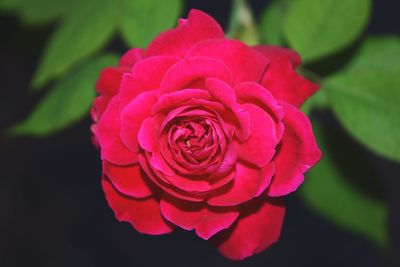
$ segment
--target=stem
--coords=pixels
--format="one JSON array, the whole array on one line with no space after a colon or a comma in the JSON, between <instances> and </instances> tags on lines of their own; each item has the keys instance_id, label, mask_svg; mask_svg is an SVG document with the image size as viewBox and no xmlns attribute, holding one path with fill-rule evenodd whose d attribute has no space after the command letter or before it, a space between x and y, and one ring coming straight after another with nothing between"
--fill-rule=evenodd
<instances>
[{"instance_id":1,"label":"stem","mask_svg":"<svg viewBox=\"0 0 400 267\"><path fill-rule=\"evenodd\" d=\"M233 4L231 12L228 34L227 35L232 38L241 40L242 41L249 45L254 45L259 43L259 37L251 9L247 1L245 0L233 0Z\"/></svg>"}]
</instances>

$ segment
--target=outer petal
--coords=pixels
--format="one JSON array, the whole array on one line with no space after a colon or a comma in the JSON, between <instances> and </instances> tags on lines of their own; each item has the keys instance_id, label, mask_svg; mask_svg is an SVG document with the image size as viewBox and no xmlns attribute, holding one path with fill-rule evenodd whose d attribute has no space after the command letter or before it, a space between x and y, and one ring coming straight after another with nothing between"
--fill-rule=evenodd
<instances>
[{"instance_id":1,"label":"outer petal","mask_svg":"<svg viewBox=\"0 0 400 267\"><path fill-rule=\"evenodd\" d=\"M304 101L318 90L319 86L315 84L296 73L295 68L301 62L298 54L291 50L272 46L259 46L255 48L268 58L271 62L262 80L262 85L270 91L275 98L290 103L295 106L300 107Z\"/></svg>"},{"instance_id":2,"label":"outer petal","mask_svg":"<svg viewBox=\"0 0 400 267\"><path fill-rule=\"evenodd\" d=\"M135 64L133 68L131 73L125 74L122 79L119 97L121 102L121 105L124 106L131 102L132 100L140 94L147 91L152 90L158 89L163 78L167 70L172 66L177 63L180 59L174 56L157 56L155 57L147 58L140 61Z\"/></svg>"},{"instance_id":3,"label":"outer petal","mask_svg":"<svg viewBox=\"0 0 400 267\"><path fill-rule=\"evenodd\" d=\"M183 57L188 49L189 49L197 42L205 39L218 38L224 38L224 32L218 23L211 17L205 13L198 10L192 9L189 14L188 19L181 19L177 28L166 31L162 33L151 42L146 53L147 56L162 55L177 55Z\"/></svg>"},{"instance_id":4,"label":"outer petal","mask_svg":"<svg viewBox=\"0 0 400 267\"><path fill-rule=\"evenodd\" d=\"M152 195L152 191L150 188L152 186L150 181L146 174L142 171L140 165L136 164L133 165L120 167L107 162L108 161L103 161L103 173L107 175L110 180L115 188L120 192L128 196L137 198L141 198L148 197Z\"/></svg>"},{"instance_id":5,"label":"outer petal","mask_svg":"<svg viewBox=\"0 0 400 267\"><path fill-rule=\"evenodd\" d=\"M99 78L96 82L96 88L97 92L110 98L118 93L119 88L123 74L129 71L129 69L117 67L107 67L102 70Z\"/></svg>"},{"instance_id":6,"label":"outer petal","mask_svg":"<svg viewBox=\"0 0 400 267\"><path fill-rule=\"evenodd\" d=\"M123 142L127 147L133 151L139 151L138 135L142 123L146 118L150 116L151 111L153 104L157 102L158 96L158 92L155 90L143 93L137 97L128 105L122 110L121 117L121 131L120 135Z\"/></svg>"},{"instance_id":7,"label":"outer petal","mask_svg":"<svg viewBox=\"0 0 400 267\"><path fill-rule=\"evenodd\" d=\"M141 199L130 198L118 192L107 178L102 178L102 184L105 195L109 205L114 212L116 217L120 221L124 221L130 223L138 232L147 234L156 235L165 234L170 232L173 230L173 226L162 217L158 201L153 197Z\"/></svg>"},{"instance_id":8,"label":"outer petal","mask_svg":"<svg viewBox=\"0 0 400 267\"><path fill-rule=\"evenodd\" d=\"M236 162L236 176L232 183L228 184L226 189L220 195L209 198L208 203L212 206L233 206L242 203L259 196L266 188L269 185L274 172L274 165L270 164L262 169L257 169L249 166L240 162Z\"/></svg>"},{"instance_id":9,"label":"outer petal","mask_svg":"<svg viewBox=\"0 0 400 267\"><path fill-rule=\"evenodd\" d=\"M195 229L198 236L206 240L217 233L231 226L240 213L232 208L215 208L209 207L204 203L195 203L177 199L166 194L164 194L160 202L161 212L166 219L186 230L191 230Z\"/></svg>"},{"instance_id":10,"label":"outer petal","mask_svg":"<svg viewBox=\"0 0 400 267\"><path fill-rule=\"evenodd\" d=\"M195 82L198 83L198 80L204 80L208 78L216 78L230 84L232 80L232 74L226 65L221 61L216 59L204 57L194 57L185 59L176 64L167 71L162 82L160 86L160 91L163 93L168 93L182 89L189 88L191 87L190 84Z\"/></svg>"},{"instance_id":11,"label":"outer petal","mask_svg":"<svg viewBox=\"0 0 400 267\"><path fill-rule=\"evenodd\" d=\"M137 153L128 149L122 142L120 138L120 123L119 102L117 97L114 97L110 102L106 110L98 123L96 130L96 136L101 148L101 155L102 159L110 162L117 165L127 165L137 163Z\"/></svg>"},{"instance_id":12,"label":"outer petal","mask_svg":"<svg viewBox=\"0 0 400 267\"><path fill-rule=\"evenodd\" d=\"M268 164L271 160L275 153L275 148L277 144L277 139L275 127L275 123L269 114L265 111L259 107L253 104L243 104L244 109L248 112L250 116L251 126L251 131L250 138L242 144L238 143L237 149L238 157L252 164L262 167Z\"/></svg>"},{"instance_id":13,"label":"outer petal","mask_svg":"<svg viewBox=\"0 0 400 267\"><path fill-rule=\"evenodd\" d=\"M222 254L226 257L233 260L240 260L262 251L269 247L279 239L285 212L285 208L279 199L269 199L265 197L261 197L248 203L242 207L243 212L238 219L236 224L230 229L220 233L213 240Z\"/></svg>"},{"instance_id":14,"label":"outer petal","mask_svg":"<svg viewBox=\"0 0 400 267\"><path fill-rule=\"evenodd\" d=\"M145 52L141 49L137 48L132 48L124 54L121 58L119 62L119 66L121 67L125 67L130 68L138 61L143 58L143 53Z\"/></svg>"},{"instance_id":15,"label":"outer petal","mask_svg":"<svg viewBox=\"0 0 400 267\"><path fill-rule=\"evenodd\" d=\"M232 72L234 79L232 84L235 84L246 81L260 82L267 67L268 61L261 53L247 46L243 43L237 40L221 39L213 39L211 40L206 40L198 43L188 51L185 57L188 58L198 56L210 57L218 59L224 62Z\"/></svg>"},{"instance_id":16,"label":"outer petal","mask_svg":"<svg viewBox=\"0 0 400 267\"><path fill-rule=\"evenodd\" d=\"M281 103L284 109L285 116L283 121L285 125L285 131L282 139L280 148L274 161L276 165L275 175L268 190L268 195L273 196L280 196L288 194L296 190L304 180L304 173L310 168L318 162L321 157L321 152L317 146L312 130L311 124L307 117L296 108L286 103Z\"/></svg>"}]
</instances>

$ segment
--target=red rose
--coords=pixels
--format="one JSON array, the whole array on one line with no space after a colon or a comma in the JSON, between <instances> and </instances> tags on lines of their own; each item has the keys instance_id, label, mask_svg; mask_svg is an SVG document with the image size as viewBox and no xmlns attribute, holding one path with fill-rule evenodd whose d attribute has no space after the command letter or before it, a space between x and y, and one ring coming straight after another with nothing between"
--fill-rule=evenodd
<instances>
[{"instance_id":1,"label":"red rose","mask_svg":"<svg viewBox=\"0 0 400 267\"><path fill-rule=\"evenodd\" d=\"M300 63L300 56L291 50L269 46L249 47L239 41L226 39L221 28L211 17L197 10L191 10L188 19L181 19L177 28L161 33L145 50L133 49L123 56L118 67L104 69L96 85L99 95L94 101L92 113L95 122L92 129L101 149L103 168L102 184L106 197L118 220L129 222L138 232L157 235L169 233L177 226L187 230L194 230L199 237L212 240L226 257L233 259L242 259L266 249L279 238L285 210L281 197L295 191L303 181L303 174L320 159L321 154L316 144L309 120L298 108L319 87L295 73L295 69Z\"/></svg>"}]
</instances>

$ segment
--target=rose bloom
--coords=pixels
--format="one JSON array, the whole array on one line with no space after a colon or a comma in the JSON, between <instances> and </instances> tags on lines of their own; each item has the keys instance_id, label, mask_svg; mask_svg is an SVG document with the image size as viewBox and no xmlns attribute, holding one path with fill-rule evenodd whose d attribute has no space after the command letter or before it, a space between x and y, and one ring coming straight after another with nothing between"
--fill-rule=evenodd
<instances>
[{"instance_id":1,"label":"rose bloom","mask_svg":"<svg viewBox=\"0 0 400 267\"><path fill-rule=\"evenodd\" d=\"M271 46L250 47L239 41L227 39L218 23L208 15L198 10L192 10L187 19L180 19L177 28L166 31L157 36L146 49L131 49L120 59L119 66L103 69L96 85L99 95L94 101L92 110L94 139L100 147L103 167L102 184L106 198L117 219L129 223L140 233L159 235L172 232L176 227L194 231L201 238L211 240L222 254L231 259L239 260L264 250L279 239L285 212L282 197L296 190L304 180L304 173L320 159L321 154L316 144L309 119L299 110L299 106L317 90L318 86L297 74L295 69L300 63L300 56L292 50Z\"/></svg>"}]
</instances>

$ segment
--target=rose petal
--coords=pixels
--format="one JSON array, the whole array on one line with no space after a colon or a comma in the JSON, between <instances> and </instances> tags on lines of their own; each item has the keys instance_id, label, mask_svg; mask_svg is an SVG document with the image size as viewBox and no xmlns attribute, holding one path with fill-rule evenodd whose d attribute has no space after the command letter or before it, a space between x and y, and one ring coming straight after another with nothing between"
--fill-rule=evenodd
<instances>
[{"instance_id":1,"label":"rose petal","mask_svg":"<svg viewBox=\"0 0 400 267\"><path fill-rule=\"evenodd\" d=\"M217 196L212 197L207 201L209 205L214 206L233 206L242 203L259 196L265 189L269 184L273 175L274 171L274 166L272 163L268 165L261 169L257 169L237 161L236 166L236 176L232 182L228 184L226 189Z\"/></svg>"},{"instance_id":2,"label":"rose petal","mask_svg":"<svg viewBox=\"0 0 400 267\"><path fill-rule=\"evenodd\" d=\"M233 75L233 84L235 84L246 81L251 81L260 82L267 67L268 61L264 56L257 51L249 47L243 43L237 40L221 39L212 39L199 42L189 50L185 56L187 58L201 56L215 58L223 61L229 68Z\"/></svg>"},{"instance_id":3,"label":"rose petal","mask_svg":"<svg viewBox=\"0 0 400 267\"><path fill-rule=\"evenodd\" d=\"M147 58L139 61L134 65L131 73L128 73L123 76L121 83L119 96L122 106L124 106L131 102L132 100L140 94L147 91L158 89L165 74L170 67L177 63L180 59L174 56L157 56L155 57Z\"/></svg>"},{"instance_id":4,"label":"rose petal","mask_svg":"<svg viewBox=\"0 0 400 267\"><path fill-rule=\"evenodd\" d=\"M151 152L155 152L155 151L158 147L158 142L159 136L157 126L153 118L147 118L142 122L138 135L138 140L141 147L142 148L147 151Z\"/></svg>"},{"instance_id":5,"label":"rose petal","mask_svg":"<svg viewBox=\"0 0 400 267\"><path fill-rule=\"evenodd\" d=\"M179 110L179 113L182 109L182 105L187 101L193 99L211 99L210 95L207 91L199 89L187 89L165 94L161 95L159 99L152 109L152 116L156 113L163 112L167 112L173 109ZM177 115L177 112L173 113Z\"/></svg>"},{"instance_id":6,"label":"rose petal","mask_svg":"<svg viewBox=\"0 0 400 267\"><path fill-rule=\"evenodd\" d=\"M103 173L107 175L110 180L115 188L120 192L128 196L137 198L141 198L148 197L152 195L151 185L149 179L145 173L141 169L140 165L136 164L122 167L114 165L106 161L103 161Z\"/></svg>"},{"instance_id":7,"label":"rose petal","mask_svg":"<svg viewBox=\"0 0 400 267\"><path fill-rule=\"evenodd\" d=\"M132 48L124 54L121 58L119 62L119 66L131 68L136 62L143 58L143 53L145 52L141 49L137 48Z\"/></svg>"},{"instance_id":8,"label":"rose petal","mask_svg":"<svg viewBox=\"0 0 400 267\"><path fill-rule=\"evenodd\" d=\"M239 215L239 212L232 208L213 208L204 203L195 203L177 199L166 194L164 194L160 202L161 213L167 220L181 227L186 230L191 230L195 229L198 236L206 240L222 230L229 228Z\"/></svg>"},{"instance_id":9,"label":"rose petal","mask_svg":"<svg viewBox=\"0 0 400 267\"><path fill-rule=\"evenodd\" d=\"M238 123L233 123L237 126L237 130L235 133L239 139L243 141L249 138L250 134L250 118L248 113L242 106L237 103L236 98L235 92L233 90L229 85L224 82L214 78L210 78L206 80L206 88L214 98L218 101L222 103L231 110L235 117L234 120ZM229 117L224 119L230 119Z\"/></svg>"},{"instance_id":10,"label":"rose petal","mask_svg":"<svg viewBox=\"0 0 400 267\"><path fill-rule=\"evenodd\" d=\"M184 59L170 68L166 73L164 77L160 86L160 92L167 93L183 89L192 83L199 80L204 80L207 78L216 78L220 80L224 81L230 84L232 80L232 75L230 71L225 64L221 61L216 59L204 57L193 57Z\"/></svg>"},{"instance_id":11,"label":"rose petal","mask_svg":"<svg viewBox=\"0 0 400 267\"><path fill-rule=\"evenodd\" d=\"M148 176L152 181L166 192L172 195L181 199L187 200L189 201L200 202L204 200L204 196L200 195L195 195L185 191L181 190L175 186L171 186L169 182L162 179L162 176L159 176L159 174L156 170L151 168L146 157L140 154L139 155L139 161L142 168Z\"/></svg>"},{"instance_id":12,"label":"rose petal","mask_svg":"<svg viewBox=\"0 0 400 267\"><path fill-rule=\"evenodd\" d=\"M159 203L156 198L152 197L141 199L130 198L130 197L123 195L116 190L107 178L102 178L102 184L105 195L109 205L114 212L116 217L120 221L124 221L130 223L138 232L147 234L156 235L171 233L174 227L162 217L160 210Z\"/></svg>"},{"instance_id":13,"label":"rose petal","mask_svg":"<svg viewBox=\"0 0 400 267\"><path fill-rule=\"evenodd\" d=\"M264 250L276 242L279 238L283 222L285 212L285 208L280 199L269 199L264 196L250 202L243 206L241 214L234 226L228 230L222 232L216 236L212 240L216 245L221 253L226 257L233 260L241 260L247 257L251 256Z\"/></svg>"},{"instance_id":14,"label":"rose petal","mask_svg":"<svg viewBox=\"0 0 400 267\"><path fill-rule=\"evenodd\" d=\"M119 101L117 97L114 97L110 102L108 106L100 120L97 125L96 130L96 136L101 148L101 155L102 159L110 162L117 165L126 165L130 164L137 163L137 153L128 149L122 142L120 138L120 133L121 127L120 122Z\"/></svg>"},{"instance_id":15,"label":"rose petal","mask_svg":"<svg viewBox=\"0 0 400 267\"><path fill-rule=\"evenodd\" d=\"M239 103L251 103L257 105L265 110L274 118L275 122L275 127L277 139L278 143L281 140L284 128L281 120L282 120L284 114L282 108L271 94L262 86L256 83L252 82L245 82L237 85L233 88L238 98Z\"/></svg>"},{"instance_id":16,"label":"rose petal","mask_svg":"<svg viewBox=\"0 0 400 267\"><path fill-rule=\"evenodd\" d=\"M311 167L316 164L321 157L321 152L317 146L312 130L311 124L308 118L296 108L287 103L281 103L284 109L285 115L284 119L285 129L280 148L274 161L276 165L275 175L268 190L268 195L273 196L279 196L286 195L296 190L304 180L304 173Z\"/></svg>"},{"instance_id":17,"label":"rose petal","mask_svg":"<svg viewBox=\"0 0 400 267\"><path fill-rule=\"evenodd\" d=\"M249 139L243 143L237 143L237 153L239 158L244 160L259 167L263 167L270 162L275 153L275 149L277 144L277 139L275 129L275 124L273 120L270 115L259 107L253 104L242 104L243 108L247 111L250 116L251 132Z\"/></svg>"},{"instance_id":18,"label":"rose petal","mask_svg":"<svg viewBox=\"0 0 400 267\"><path fill-rule=\"evenodd\" d=\"M188 19L181 19L177 28L163 32L150 43L146 52L146 56L163 55L177 55L183 57L188 49L189 49L197 42L205 39L218 38L224 38L224 32L220 26L212 17L201 11L192 9L189 14Z\"/></svg>"},{"instance_id":19,"label":"rose petal","mask_svg":"<svg viewBox=\"0 0 400 267\"><path fill-rule=\"evenodd\" d=\"M254 48L267 57L271 62L262 80L261 84L270 91L275 98L292 104L293 105L298 107L302 105L302 103L319 89L319 85L315 84L296 73L295 67L301 63L299 55L293 51L283 48L271 46L258 46Z\"/></svg>"},{"instance_id":20,"label":"rose petal","mask_svg":"<svg viewBox=\"0 0 400 267\"><path fill-rule=\"evenodd\" d=\"M151 111L153 104L157 102L158 96L158 92L155 90L151 91L148 91L139 95L122 110L121 117L121 130L120 135L123 142L127 147L133 151L139 151L139 147L138 136L140 128L142 123L146 118L150 116Z\"/></svg>"},{"instance_id":21,"label":"rose petal","mask_svg":"<svg viewBox=\"0 0 400 267\"><path fill-rule=\"evenodd\" d=\"M97 92L110 98L118 93L118 92L123 74L129 71L129 69L117 67L107 67L102 70L98 79L96 82L96 88Z\"/></svg>"}]
</instances>

